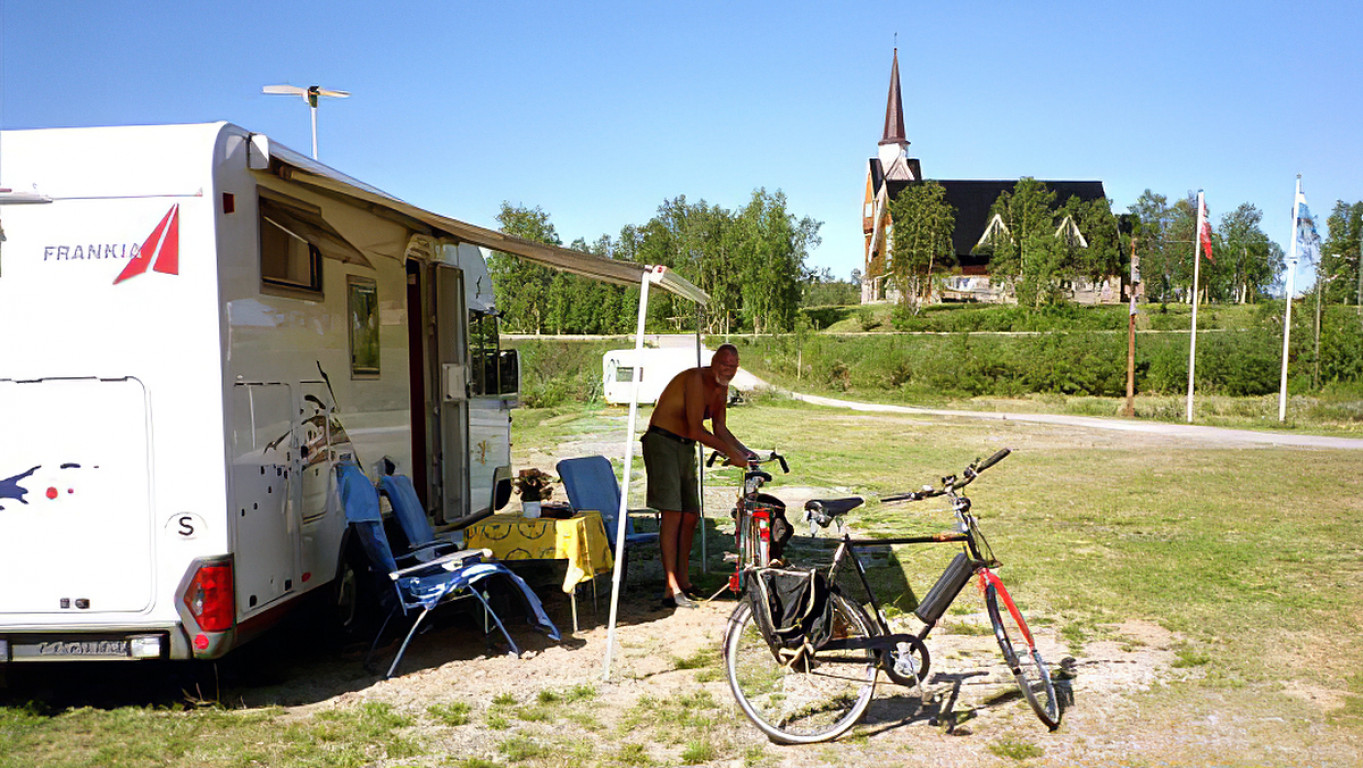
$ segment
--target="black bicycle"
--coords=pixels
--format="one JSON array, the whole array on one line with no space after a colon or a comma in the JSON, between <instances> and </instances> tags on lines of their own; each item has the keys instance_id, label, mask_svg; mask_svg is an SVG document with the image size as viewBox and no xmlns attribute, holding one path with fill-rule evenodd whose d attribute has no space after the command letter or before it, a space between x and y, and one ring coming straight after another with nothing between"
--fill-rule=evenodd
<instances>
[{"instance_id":1,"label":"black bicycle","mask_svg":"<svg viewBox=\"0 0 1363 768\"><path fill-rule=\"evenodd\" d=\"M954 532L885 539L854 539L844 533L827 573L831 632L819 645L798 654L770 642L755 616L752 599L741 600L729 619L722 644L729 685L745 715L772 740L781 743L812 743L834 739L858 723L872 700L879 670L897 684L919 687L926 678L931 659L924 640L972 576L976 578L1002 655L1024 699L1043 723L1054 731L1062 716L1048 669L1022 614L994 570L1001 566L982 533L963 489L1011 452L1007 448L966 468L961 475L941 478L940 486L881 498L882 502L915 501L940 496L948 497L959 524ZM914 611L925 626L918 634L893 633L857 554L857 547L957 542L963 547ZM850 508L846 500L814 501L806 504L806 519L814 526L827 527ZM869 599L870 612L838 589L837 571L850 561Z\"/></svg>"}]
</instances>

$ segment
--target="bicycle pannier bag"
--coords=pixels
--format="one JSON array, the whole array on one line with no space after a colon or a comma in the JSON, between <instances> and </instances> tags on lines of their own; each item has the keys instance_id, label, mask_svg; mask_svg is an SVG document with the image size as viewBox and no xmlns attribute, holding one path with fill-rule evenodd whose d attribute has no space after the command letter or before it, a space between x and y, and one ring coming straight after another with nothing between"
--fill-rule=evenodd
<instances>
[{"instance_id":1,"label":"bicycle pannier bag","mask_svg":"<svg viewBox=\"0 0 1363 768\"><path fill-rule=\"evenodd\" d=\"M773 650L784 648L798 651L802 649L817 649L829 640L833 631L833 602L830 588L825 575L815 569L766 568L754 571L752 585L747 594L758 627Z\"/></svg>"},{"instance_id":2,"label":"bicycle pannier bag","mask_svg":"<svg viewBox=\"0 0 1363 768\"><path fill-rule=\"evenodd\" d=\"M974 572L970 559L963 553L958 553L938 580L919 604L915 613L923 622L930 625L935 623L954 600Z\"/></svg>"}]
</instances>

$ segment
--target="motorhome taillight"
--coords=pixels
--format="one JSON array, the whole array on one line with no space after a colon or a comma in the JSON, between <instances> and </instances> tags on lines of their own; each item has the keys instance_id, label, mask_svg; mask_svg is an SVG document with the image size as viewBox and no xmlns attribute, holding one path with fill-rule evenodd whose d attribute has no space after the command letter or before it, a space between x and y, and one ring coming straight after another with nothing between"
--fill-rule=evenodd
<instances>
[{"instance_id":1,"label":"motorhome taillight","mask_svg":"<svg viewBox=\"0 0 1363 768\"><path fill-rule=\"evenodd\" d=\"M232 626L235 613L232 566L228 563L200 566L191 580L182 599L201 629L208 632L220 632L229 630Z\"/></svg>"}]
</instances>

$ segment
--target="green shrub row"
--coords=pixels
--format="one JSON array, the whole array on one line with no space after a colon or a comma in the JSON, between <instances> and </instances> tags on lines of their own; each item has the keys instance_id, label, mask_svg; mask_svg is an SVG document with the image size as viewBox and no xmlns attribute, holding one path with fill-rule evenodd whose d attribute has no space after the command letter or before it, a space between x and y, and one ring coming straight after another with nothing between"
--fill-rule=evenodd
<instances>
[{"instance_id":1,"label":"green shrub row","mask_svg":"<svg viewBox=\"0 0 1363 768\"><path fill-rule=\"evenodd\" d=\"M1015 396L1036 393L1109 397L1124 396L1127 367L1126 333L1076 332L1012 336L957 334L931 335L807 336L802 343L793 337L746 338L739 341L744 367L784 387L840 392L899 393L906 397ZM1281 337L1268 329L1199 333L1195 384L1199 392L1235 396L1275 394L1279 388ZM1149 394L1176 394L1187 391L1188 336L1182 332L1138 335L1136 362L1136 391ZM1323 335L1321 381L1352 389L1363 385L1363 330L1356 325ZM1295 328L1292 391L1306 391L1312 387L1314 365L1312 335ZM1324 358L1327 348L1332 356L1327 366Z\"/></svg>"},{"instance_id":2,"label":"green shrub row","mask_svg":"<svg viewBox=\"0 0 1363 768\"><path fill-rule=\"evenodd\" d=\"M1126 308L1059 307L1035 312L1011 307L928 309L924 314L942 324L948 316L963 325L1013 324L1037 326L1066 323L1089 330L1011 335L969 333L837 335L809 333L772 337L737 337L744 367L774 384L802 391L856 392L909 399L990 396L1014 397L1035 393L1119 398L1125 394L1127 357ZM1236 329L1209 330L1198 335L1197 390L1208 395L1253 396L1277 394L1281 378L1281 302L1199 312L1199 327L1226 321ZM1319 357L1316 351L1313 307L1294 309L1289 390L1294 393L1363 393L1363 319L1355 307L1327 306L1322 314ZM521 400L526 407L553 407L572 402L597 402L602 397L601 358L607 350L631 346L629 340L569 340L547 337L509 341L507 345L520 350L522 375ZM1139 333L1137 338L1136 387L1139 393L1175 395L1187 392L1188 338L1187 332ZM1166 317L1187 323L1187 308L1173 305ZM706 341L712 349L724 340L712 337ZM1101 330L1120 321L1120 329Z\"/></svg>"},{"instance_id":3,"label":"green shrub row","mask_svg":"<svg viewBox=\"0 0 1363 768\"><path fill-rule=\"evenodd\" d=\"M1126 306L1083 307L1074 305L1059 305L1036 309L1016 306L978 307L943 305L928 307L916 316L904 305L897 305L891 313L891 325L896 331L921 332L1038 332L1104 330L1122 330L1127 327L1129 314Z\"/></svg>"},{"instance_id":4,"label":"green shrub row","mask_svg":"<svg viewBox=\"0 0 1363 768\"><path fill-rule=\"evenodd\" d=\"M926 306L916 315L905 305L878 304L853 307L806 308L802 310L815 330L826 329L835 332L933 332L937 333L1122 331L1128 327L1128 305L1057 305L1036 309L1007 305L943 304ZM1261 302L1253 305L1200 305L1198 325L1200 329L1252 329L1282 318L1282 302ZM1181 304L1143 304L1139 307L1138 328L1181 332L1189 327L1191 307Z\"/></svg>"}]
</instances>

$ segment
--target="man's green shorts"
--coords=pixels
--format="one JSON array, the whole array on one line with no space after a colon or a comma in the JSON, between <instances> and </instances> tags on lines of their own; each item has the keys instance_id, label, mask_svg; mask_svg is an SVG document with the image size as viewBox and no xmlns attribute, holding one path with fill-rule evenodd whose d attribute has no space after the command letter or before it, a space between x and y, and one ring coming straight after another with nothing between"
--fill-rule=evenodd
<instances>
[{"instance_id":1,"label":"man's green shorts","mask_svg":"<svg viewBox=\"0 0 1363 768\"><path fill-rule=\"evenodd\" d=\"M698 492L697 465L695 442L688 440L684 442L669 433L661 434L656 431L648 431L641 438L643 455L647 477L647 507L661 511L678 511L698 513L702 510Z\"/></svg>"}]
</instances>

